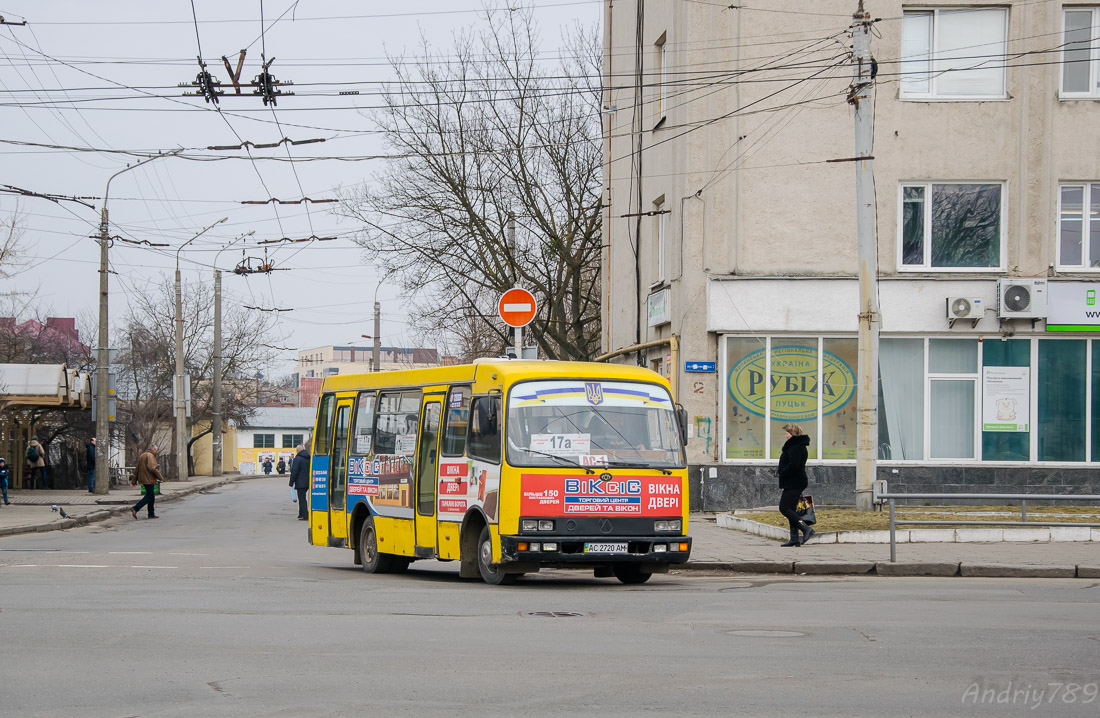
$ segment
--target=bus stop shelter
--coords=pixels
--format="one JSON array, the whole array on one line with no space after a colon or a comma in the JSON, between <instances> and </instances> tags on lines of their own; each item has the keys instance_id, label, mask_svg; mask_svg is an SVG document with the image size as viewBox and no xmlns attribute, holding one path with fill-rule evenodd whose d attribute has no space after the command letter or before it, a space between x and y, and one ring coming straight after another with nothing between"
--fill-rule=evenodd
<instances>
[{"instance_id":1,"label":"bus stop shelter","mask_svg":"<svg viewBox=\"0 0 1100 718\"><path fill-rule=\"evenodd\" d=\"M43 410L58 409L89 410L91 403L91 373L67 368L65 364L0 364L0 455L6 459L11 471L9 480L11 488L22 488L26 470L24 458L25 447L37 429L33 418Z\"/></svg>"}]
</instances>

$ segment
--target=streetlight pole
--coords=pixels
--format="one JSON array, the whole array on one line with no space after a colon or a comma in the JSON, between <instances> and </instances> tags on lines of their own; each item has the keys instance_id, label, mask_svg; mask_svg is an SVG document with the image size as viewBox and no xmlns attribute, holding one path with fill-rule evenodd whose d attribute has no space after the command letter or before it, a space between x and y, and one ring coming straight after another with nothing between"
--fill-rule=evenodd
<instances>
[{"instance_id":1,"label":"streetlight pole","mask_svg":"<svg viewBox=\"0 0 1100 718\"><path fill-rule=\"evenodd\" d=\"M108 200L110 183L115 177L154 160L180 154L183 149L157 155L128 166L110 176L106 184L101 212L100 237L100 265L98 335L96 378L96 456L94 493L98 495L108 494L110 481L110 458L109 411L108 403L109 393L109 365L108 298L109 294L108 273L109 269L108 254L109 243Z\"/></svg>"},{"instance_id":2,"label":"streetlight pole","mask_svg":"<svg viewBox=\"0 0 1100 718\"><path fill-rule=\"evenodd\" d=\"M183 248L215 226L228 220L227 216L205 228L181 245L176 251L175 282L175 362L176 366L175 385L175 403L177 479L184 482L188 479L186 438L186 405L184 371L183 340L182 294L181 273L179 267L179 255Z\"/></svg>"},{"instance_id":3,"label":"streetlight pole","mask_svg":"<svg viewBox=\"0 0 1100 718\"><path fill-rule=\"evenodd\" d=\"M377 281L374 293L374 300L373 304L374 314L373 344L372 355L372 372L376 372L380 371L380 353L381 349L380 334L380 304L378 300L378 292L381 285L393 272L393 270L388 271ZM367 335L363 335L365 339Z\"/></svg>"},{"instance_id":4,"label":"streetlight pole","mask_svg":"<svg viewBox=\"0 0 1100 718\"><path fill-rule=\"evenodd\" d=\"M219 250L215 256L214 267L214 346L213 369L213 408L211 420L212 444L212 476L222 476L223 445L222 440L223 413L222 408L222 358L221 315L221 271L216 267L221 252L247 237L253 235L255 231L250 231L238 237Z\"/></svg>"}]
</instances>

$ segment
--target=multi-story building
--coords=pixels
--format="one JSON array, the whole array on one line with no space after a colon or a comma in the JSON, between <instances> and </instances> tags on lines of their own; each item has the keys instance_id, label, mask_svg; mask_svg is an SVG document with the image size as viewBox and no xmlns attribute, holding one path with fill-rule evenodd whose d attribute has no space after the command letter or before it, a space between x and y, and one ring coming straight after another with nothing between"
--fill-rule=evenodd
<instances>
[{"instance_id":1,"label":"multi-story building","mask_svg":"<svg viewBox=\"0 0 1100 718\"><path fill-rule=\"evenodd\" d=\"M298 406L315 406L324 377L334 375L372 372L372 347L341 346L329 345L299 351L298 365L294 376L298 384ZM378 371L389 371L401 369L426 368L457 363L457 358L450 356L440 356L438 350L430 348L394 347L380 347Z\"/></svg>"},{"instance_id":2,"label":"multi-story building","mask_svg":"<svg viewBox=\"0 0 1100 718\"><path fill-rule=\"evenodd\" d=\"M794 420L811 436L810 467L819 500L853 504L858 320L857 249L850 25L859 0L777 0L760 7L696 1L610 0L605 3L605 165L604 345L607 352L647 344L619 360L639 360L671 377L692 420L689 456L695 482L694 507L707 509L775 501L773 466L784 439L783 425ZM865 1L874 23L874 160L880 334L877 475L910 490L953 490L962 485L1049 492L1100 490L1100 343L1092 339L1100 328L1100 10L1100 3L1021 0L990 3Z\"/></svg>"}]
</instances>

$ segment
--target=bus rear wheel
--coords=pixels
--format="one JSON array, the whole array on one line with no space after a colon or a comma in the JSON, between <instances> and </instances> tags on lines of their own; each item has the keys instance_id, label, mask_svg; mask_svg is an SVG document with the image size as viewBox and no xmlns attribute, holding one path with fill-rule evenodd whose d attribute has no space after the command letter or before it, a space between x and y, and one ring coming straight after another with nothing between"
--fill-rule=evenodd
<instances>
[{"instance_id":1,"label":"bus rear wheel","mask_svg":"<svg viewBox=\"0 0 1100 718\"><path fill-rule=\"evenodd\" d=\"M390 571L392 564L392 555L380 553L377 548L377 537L372 518L367 518L362 524L357 548L362 568L365 573L386 573Z\"/></svg>"},{"instance_id":2,"label":"bus rear wheel","mask_svg":"<svg viewBox=\"0 0 1100 718\"><path fill-rule=\"evenodd\" d=\"M621 583L629 585L642 584L649 580L653 576L651 572L642 571L638 565L634 564L617 564L613 566L613 572L615 576Z\"/></svg>"},{"instance_id":3,"label":"bus rear wheel","mask_svg":"<svg viewBox=\"0 0 1100 718\"><path fill-rule=\"evenodd\" d=\"M479 571L484 582L491 585L511 585L517 580L517 574L506 574L499 571L492 563L492 551L491 536L488 526L484 526L481 532L478 544L477 558Z\"/></svg>"}]
</instances>

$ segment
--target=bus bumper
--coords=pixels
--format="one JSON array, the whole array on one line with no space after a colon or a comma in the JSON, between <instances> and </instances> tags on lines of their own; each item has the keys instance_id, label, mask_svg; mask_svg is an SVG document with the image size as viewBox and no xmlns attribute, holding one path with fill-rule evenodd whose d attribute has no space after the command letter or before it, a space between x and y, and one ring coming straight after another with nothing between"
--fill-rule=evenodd
<instances>
[{"instance_id":1,"label":"bus bumper","mask_svg":"<svg viewBox=\"0 0 1100 718\"><path fill-rule=\"evenodd\" d=\"M646 564L648 568L658 571L672 564L684 564L689 559L692 540L690 536L645 536L616 537L598 536L589 537L544 535L534 536L513 536L505 535L500 537L502 554L501 567L507 573L510 564L534 565L550 568L579 568L605 566L612 564L629 563ZM625 545L626 551L605 552L597 549L616 544ZM545 544L551 544L552 550L545 550Z\"/></svg>"}]
</instances>

